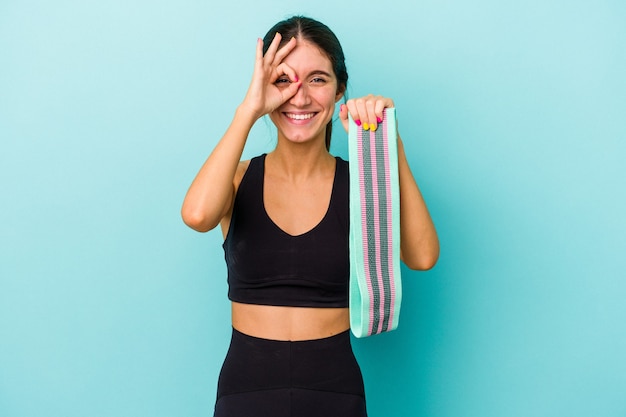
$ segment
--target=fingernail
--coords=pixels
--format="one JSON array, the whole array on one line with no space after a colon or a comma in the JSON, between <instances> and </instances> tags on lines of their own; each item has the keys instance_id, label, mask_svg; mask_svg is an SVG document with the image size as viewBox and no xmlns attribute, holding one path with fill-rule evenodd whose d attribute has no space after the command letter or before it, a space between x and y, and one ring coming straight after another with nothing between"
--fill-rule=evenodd
<instances>
[{"instance_id":1,"label":"fingernail","mask_svg":"<svg viewBox=\"0 0 626 417\"><path fill-rule=\"evenodd\" d=\"M298 82L299 80L297 76L294 77L294 82Z\"/></svg>"},{"instance_id":2,"label":"fingernail","mask_svg":"<svg viewBox=\"0 0 626 417\"><path fill-rule=\"evenodd\" d=\"M369 126L368 123L364 123L363 125L363 129L365 130L369 130Z\"/></svg>"},{"instance_id":3,"label":"fingernail","mask_svg":"<svg viewBox=\"0 0 626 417\"><path fill-rule=\"evenodd\" d=\"M342 103L340 106L340 110L342 113L345 107L344 103L343 105Z\"/></svg>"},{"instance_id":4,"label":"fingernail","mask_svg":"<svg viewBox=\"0 0 626 417\"><path fill-rule=\"evenodd\" d=\"M355 122L357 126L361 126L361 121L359 120L355 120Z\"/></svg>"},{"instance_id":5,"label":"fingernail","mask_svg":"<svg viewBox=\"0 0 626 417\"><path fill-rule=\"evenodd\" d=\"M371 125L370 126L370 130L373 132L377 130L377 126L373 124Z\"/></svg>"},{"instance_id":6,"label":"fingernail","mask_svg":"<svg viewBox=\"0 0 626 417\"><path fill-rule=\"evenodd\" d=\"M377 116L377 122L378 124L382 123L383 119Z\"/></svg>"}]
</instances>

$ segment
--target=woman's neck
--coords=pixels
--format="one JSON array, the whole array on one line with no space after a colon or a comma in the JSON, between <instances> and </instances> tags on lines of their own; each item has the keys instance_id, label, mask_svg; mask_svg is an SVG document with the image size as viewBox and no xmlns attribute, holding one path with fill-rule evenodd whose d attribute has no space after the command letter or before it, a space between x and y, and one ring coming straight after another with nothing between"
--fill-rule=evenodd
<instances>
[{"instance_id":1,"label":"woman's neck","mask_svg":"<svg viewBox=\"0 0 626 417\"><path fill-rule=\"evenodd\" d=\"M283 175L290 180L295 181L307 179L314 175L326 172L329 169L334 170L335 163L335 159L328 151L323 144L319 146L304 144L279 143L275 150L268 154L266 160L266 169L272 169L277 174Z\"/></svg>"}]
</instances>

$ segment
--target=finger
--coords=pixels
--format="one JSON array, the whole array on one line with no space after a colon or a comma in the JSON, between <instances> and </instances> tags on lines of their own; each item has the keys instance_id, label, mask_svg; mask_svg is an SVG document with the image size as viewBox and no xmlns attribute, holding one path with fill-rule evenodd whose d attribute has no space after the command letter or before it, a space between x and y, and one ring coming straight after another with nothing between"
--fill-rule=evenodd
<instances>
[{"instance_id":1,"label":"finger","mask_svg":"<svg viewBox=\"0 0 626 417\"><path fill-rule=\"evenodd\" d=\"M372 123L374 123L374 119L376 124L372 127L370 123L370 129L375 131L380 123L382 123L384 116L384 109L394 107L393 100L380 96L376 96L373 102L373 111L369 107L368 109L372 118Z\"/></svg>"},{"instance_id":2,"label":"finger","mask_svg":"<svg viewBox=\"0 0 626 417\"><path fill-rule=\"evenodd\" d=\"M285 45L278 50L273 60L273 64L276 65L280 64L287 55L296 47L297 43L296 37L292 37Z\"/></svg>"},{"instance_id":3,"label":"finger","mask_svg":"<svg viewBox=\"0 0 626 417\"><path fill-rule=\"evenodd\" d=\"M262 68L263 56L263 41L260 37L257 40L256 50L255 61L255 70L259 70Z\"/></svg>"},{"instance_id":4,"label":"finger","mask_svg":"<svg viewBox=\"0 0 626 417\"><path fill-rule=\"evenodd\" d=\"M290 99L294 96L295 96L302 84L301 82L294 82L292 83L291 83L285 88L281 91L282 101L281 105Z\"/></svg>"},{"instance_id":5,"label":"finger","mask_svg":"<svg viewBox=\"0 0 626 417\"><path fill-rule=\"evenodd\" d=\"M272 83L273 82L281 76L283 75L287 75L292 83L298 82L299 80L296 74L294 69L284 63L281 64L276 67L276 75L277 76L273 77Z\"/></svg>"},{"instance_id":6,"label":"finger","mask_svg":"<svg viewBox=\"0 0 626 417\"><path fill-rule=\"evenodd\" d=\"M263 42L262 38L257 38L256 53L256 58L257 60L262 59L263 55Z\"/></svg>"},{"instance_id":7,"label":"finger","mask_svg":"<svg viewBox=\"0 0 626 417\"><path fill-rule=\"evenodd\" d=\"M361 120L361 116L359 115L359 111L358 107L356 103L357 101L353 99L350 99L346 104L347 109L348 107L348 112L352 117L352 119L357 126L362 126Z\"/></svg>"},{"instance_id":8,"label":"finger","mask_svg":"<svg viewBox=\"0 0 626 417\"><path fill-rule=\"evenodd\" d=\"M354 121L357 126L361 126L362 125L357 107L356 102L357 101L353 99L349 99L346 104L347 110L352 117Z\"/></svg>"},{"instance_id":9,"label":"finger","mask_svg":"<svg viewBox=\"0 0 626 417\"><path fill-rule=\"evenodd\" d=\"M374 97L372 96L365 101L365 105L367 114L367 122L371 131L375 131L377 128L377 122L375 110L376 101L379 101Z\"/></svg>"},{"instance_id":10,"label":"finger","mask_svg":"<svg viewBox=\"0 0 626 417\"><path fill-rule=\"evenodd\" d=\"M266 58L268 62L273 62L277 49L278 51L278 46L282 37L280 33L278 32L277 32L274 37L272 41L265 54L265 58Z\"/></svg>"},{"instance_id":11,"label":"finger","mask_svg":"<svg viewBox=\"0 0 626 417\"><path fill-rule=\"evenodd\" d=\"M375 104L374 109L376 120L378 124L382 123L384 114L383 112L386 107L393 107L393 102L391 106L386 105L388 104L383 100L378 100Z\"/></svg>"},{"instance_id":12,"label":"finger","mask_svg":"<svg viewBox=\"0 0 626 417\"><path fill-rule=\"evenodd\" d=\"M369 124L368 113L366 105L366 101L364 98L360 98L355 100L356 110L359 116L359 119L362 125L364 130L369 130Z\"/></svg>"}]
</instances>

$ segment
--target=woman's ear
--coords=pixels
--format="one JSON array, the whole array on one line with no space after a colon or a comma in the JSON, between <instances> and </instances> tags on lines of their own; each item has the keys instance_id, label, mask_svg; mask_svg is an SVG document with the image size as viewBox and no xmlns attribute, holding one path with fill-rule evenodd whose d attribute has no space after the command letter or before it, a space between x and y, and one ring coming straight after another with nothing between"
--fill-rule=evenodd
<instances>
[{"instance_id":1,"label":"woman's ear","mask_svg":"<svg viewBox=\"0 0 626 417\"><path fill-rule=\"evenodd\" d=\"M342 98L343 98L346 88L346 86L344 85L340 85L336 93L335 102L337 102Z\"/></svg>"}]
</instances>

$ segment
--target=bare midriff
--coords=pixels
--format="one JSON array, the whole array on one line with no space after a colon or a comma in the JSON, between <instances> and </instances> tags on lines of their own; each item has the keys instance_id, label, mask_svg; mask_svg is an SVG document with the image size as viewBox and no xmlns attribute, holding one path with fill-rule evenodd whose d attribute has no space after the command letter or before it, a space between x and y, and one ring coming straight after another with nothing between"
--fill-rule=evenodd
<instances>
[{"instance_id":1,"label":"bare midriff","mask_svg":"<svg viewBox=\"0 0 626 417\"><path fill-rule=\"evenodd\" d=\"M336 335L349 329L349 308L327 308L293 307L258 305L247 304L232 302L232 324L235 329L245 334L256 337L275 340L295 341L319 339Z\"/></svg>"}]
</instances>

